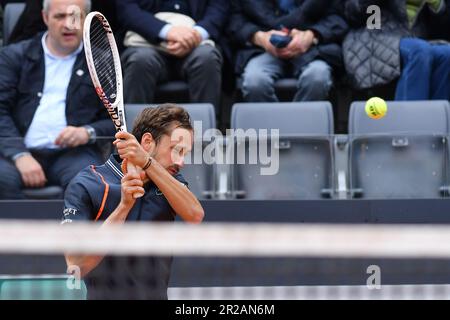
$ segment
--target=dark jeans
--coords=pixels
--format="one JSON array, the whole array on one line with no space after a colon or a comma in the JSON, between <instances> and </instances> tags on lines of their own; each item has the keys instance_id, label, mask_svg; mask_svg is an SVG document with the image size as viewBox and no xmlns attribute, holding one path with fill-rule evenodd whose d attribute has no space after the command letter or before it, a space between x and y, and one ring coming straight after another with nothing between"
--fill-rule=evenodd
<instances>
[{"instance_id":1,"label":"dark jeans","mask_svg":"<svg viewBox=\"0 0 450 320\"><path fill-rule=\"evenodd\" d=\"M35 159L40 163L48 180L47 185L57 185L61 186L65 189L73 177L84 168L92 164L97 165L104 163L101 153L96 146L91 145L89 146L82 146L72 149L58 150L46 149L30 151ZM26 199L22 191L24 187L20 173L12 162L0 156L0 199Z\"/></svg>"},{"instance_id":2,"label":"dark jeans","mask_svg":"<svg viewBox=\"0 0 450 320\"><path fill-rule=\"evenodd\" d=\"M200 103L211 103L215 106L216 112L220 102L221 84L222 55L218 49L209 45L200 45L184 58L176 58L150 47L131 47L126 49L123 55L124 77L124 99L125 103L153 103L156 86L161 83L176 79L183 79L188 83L191 102Z\"/></svg>"},{"instance_id":3,"label":"dark jeans","mask_svg":"<svg viewBox=\"0 0 450 320\"><path fill-rule=\"evenodd\" d=\"M419 38L403 38L400 43L400 50L402 62L402 73L398 82L396 92L396 100L431 100L439 99L450 100L450 45L442 44L432 44Z\"/></svg>"}]
</instances>

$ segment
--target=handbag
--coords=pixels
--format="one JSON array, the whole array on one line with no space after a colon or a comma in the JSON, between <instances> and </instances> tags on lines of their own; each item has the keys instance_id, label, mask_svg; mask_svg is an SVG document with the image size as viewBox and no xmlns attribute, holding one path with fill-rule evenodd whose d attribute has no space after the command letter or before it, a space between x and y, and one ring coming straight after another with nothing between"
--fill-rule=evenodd
<instances>
[{"instance_id":1,"label":"handbag","mask_svg":"<svg viewBox=\"0 0 450 320\"><path fill-rule=\"evenodd\" d=\"M352 30L348 33L343 42L342 47L345 68L354 89L366 89L386 84L399 77L401 73L400 53L399 46L401 36L394 32L387 32L379 30L369 30L366 28Z\"/></svg>"}]
</instances>

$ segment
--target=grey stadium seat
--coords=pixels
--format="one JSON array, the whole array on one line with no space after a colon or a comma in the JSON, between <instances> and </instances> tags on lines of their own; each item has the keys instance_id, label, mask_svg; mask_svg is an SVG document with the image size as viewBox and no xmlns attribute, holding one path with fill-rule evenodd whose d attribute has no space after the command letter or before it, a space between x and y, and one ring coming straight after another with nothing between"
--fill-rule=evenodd
<instances>
[{"instance_id":1,"label":"grey stadium seat","mask_svg":"<svg viewBox=\"0 0 450 320\"><path fill-rule=\"evenodd\" d=\"M13 30L25 8L25 3L9 3L5 6L4 13L3 38L3 45L7 45L8 43L9 38Z\"/></svg>"},{"instance_id":2,"label":"grey stadium seat","mask_svg":"<svg viewBox=\"0 0 450 320\"><path fill-rule=\"evenodd\" d=\"M187 82L180 80L173 80L165 83L159 84L156 89L155 96L155 103L163 103L168 101L173 102L182 103L190 100L189 93L189 88Z\"/></svg>"},{"instance_id":3,"label":"grey stadium seat","mask_svg":"<svg viewBox=\"0 0 450 320\"><path fill-rule=\"evenodd\" d=\"M62 188L63 187L57 186L47 186L49 187L24 189L23 192L27 198L31 199L40 200L61 199L63 198L64 192Z\"/></svg>"},{"instance_id":4,"label":"grey stadium seat","mask_svg":"<svg viewBox=\"0 0 450 320\"><path fill-rule=\"evenodd\" d=\"M215 190L215 180L216 168L214 164L206 164L202 156L202 163L198 164L195 164L192 157L195 150L195 144L190 158L186 160L191 162L184 165L186 166L180 171L188 182L190 190L200 199L205 199L213 197ZM203 142L201 150L203 155L203 149L209 142L208 136L205 135L207 130L216 128L216 118L214 108L212 104L202 103L198 104L182 104L181 106L185 108L191 117L192 121L201 121L202 133L196 130L195 135L197 140L204 135L206 139ZM135 119L141 112L144 108L149 107L149 105L139 104L127 104L125 107L125 114L128 130L131 131Z\"/></svg>"},{"instance_id":5,"label":"grey stadium seat","mask_svg":"<svg viewBox=\"0 0 450 320\"><path fill-rule=\"evenodd\" d=\"M366 102L354 102L351 106L349 118L349 172L350 188L354 197L373 198L435 198L447 194L448 176L448 137L450 125L450 106L448 101L388 101L388 111L384 118L375 121L367 116L364 109Z\"/></svg>"},{"instance_id":6,"label":"grey stadium seat","mask_svg":"<svg viewBox=\"0 0 450 320\"><path fill-rule=\"evenodd\" d=\"M318 102L259 103L238 103L233 106L231 122L232 129L269 129L279 129L280 134L279 142L268 140L268 147L261 152L269 152L273 162L277 160L273 152L279 151L279 172L274 175L262 175L261 169L269 167L260 160L262 160L258 155L258 163L251 163L250 158L252 149L248 143L252 140L235 138L226 145L228 149L232 143L235 151L233 158L231 185L232 193L236 198L257 199L316 199L332 196L334 185L334 166L332 146L333 122L332 106L330 102ZM239 162L238 155L243 145L245 152L245 163ZM260 144L257 151L260 152L264 145Z\"/></svg>"},{"instance_id":7,"label":"grey stadium seat","mask_svg":"<svg viewBox=\"0 0 450 320\"><path fill-rule=\"evenodd\" d=\"M278 80L277 80L274 85L277 96L280 100L281 101L292 101L294 97L297 90L297 84L298 80L295 78L282 78Z\"/></svg>"}]
</instances>

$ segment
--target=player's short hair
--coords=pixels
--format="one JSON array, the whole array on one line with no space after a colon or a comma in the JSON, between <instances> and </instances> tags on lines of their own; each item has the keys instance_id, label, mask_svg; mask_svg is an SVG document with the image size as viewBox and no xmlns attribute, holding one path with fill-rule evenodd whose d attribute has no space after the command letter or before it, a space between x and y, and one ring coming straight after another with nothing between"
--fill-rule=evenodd
<instances>
[{"instance_id":1,"label":"player's short hair","mask_svg":"<svg viewBox=\"0 0 450 320\"><path fill-rule=\"evenodd\" d=\"M132 133L140 143L143 135L147 132L151 134L156 143L158 143L163 135L169 134L176 128L182 128L193 131L193 128L191 123L191 119L187 111L183 108L175 104L166 103L153 108L145 108L137 118L134 123L134 127Z\"/></svg>"},{"instance_id":2,"label":"player's short hair","mask_svg":"<svg viewBox=\"0 0 450 320\"><path fill-rule=\"evenodd\" d=\"M48 13L50 8L51 0L43 0L43 11L46 13ZM92 3L91 5L91 0L85 0L85 13L89 13L91 11Z\"/></svg>"}]
</instances>

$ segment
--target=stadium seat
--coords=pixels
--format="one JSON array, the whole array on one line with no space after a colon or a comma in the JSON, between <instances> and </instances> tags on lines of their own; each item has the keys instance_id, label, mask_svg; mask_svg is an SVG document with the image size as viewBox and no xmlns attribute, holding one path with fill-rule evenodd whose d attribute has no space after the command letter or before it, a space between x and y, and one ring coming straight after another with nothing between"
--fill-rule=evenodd
<instances>
[{"instance_id":1,"label":"stadium seat","mask_svg":"<svg viewBox=\"0 0 450 320\"><path fill-rule=\"evenodd\" d=\"M64 190L61 186L57 185L50 185L45 187L39 188L26 188L22 190L26 198L32 200L52 200L63 199L64 195ZM114 139L111 137L97 137L97 141L96 144L102 153L103 161L106 161L109 157L113 149L112 142Z\"/></svg>"},{"instance_id":2,"label":"stadium seat","mask_svg":"<svg viewBox=\"0 0 450 320\"><path fill-rule=\"evenodd\" d=\"M271 175L262 175L262 169L270 166L251 163L250 158L252 148L248 144L252 139L243 140L238 136L228 143L227 148L232 144L235 151L233 157L231 185L232 194L235 198L258 199L316 199L332 197L334 186L334 166L332 146L333 122L332 108L330 102L317 102L261 103L238 103L234 105L232 110L231 125L232 129L242 129L246 131L245 136L253 129L257 130L268 129L268 135L271 129L279 129L279 141L269 139L268 146L263 146L260 135L257 139L260 143L258 147L259 153L270 151L271 165L276 165L277 158L275 152L279 152L279 170L277 174ZM239 150L244 146L246 160L244 164L238 158L243 156ZM259 160L263 164L262 158L259 154Z\"/></svg>"},{"instance_id":3,"label":"stadium seat","mask_svg":"<svg viewBox=\"0 0 450 320\"><path fill-rule=\"evenodd\" d=\"M277 80L275 83L275 91L281 102L282 101L292 101L294 97L297 90L297 81L299 81L295 78L284 78Z\"/></svg>"},{"instance_id":4,"label":"stadium seat","mask_svg":"<svg viewBox=\"0 0 450 320\"><path fill-rule=\"evenodd\" d=\"M8 41L11 34L21 15L25 8L25 3L9 3L5 6L4 10L4 14L3 37L3 45L7 45L9 41Z\"/></svg>"},{"instance_id":5,"label":"stadium seat","mask_svg":"<svg viewBox=\"0 0 450 320\"><path fill-rule=\"evenodd\" d=\"M188 182L190 190L200 199L207 199L213 197L215 192L215 184L216 166L213 164L206 164L204 157L201 157L201 164L195 164L194 161L193 156L195 149L195 144L191 156L186 159L186 164L182 171L183 175ZM203 141L201 150L197 150L197 152L201 151L202 155L204 149L209 142L214 139L214 134L211 135L209 129L216 129L216 118L213 105L209 104L183 104L182 106L188 111L193 121L201 121L202 131L195 130L195 137L196 141ZM148 106L143 104L127 104L125 107L125 114L128 130L132 129L135 118L139 115L142 110ZM203 137L203 140L197 140ZM194 122L194 130L196 128Z\"/></svg>"},{"instance_id":6,"label":"stadium seat","mask_svg":"<svg viewBox=\"0 0 450 320\"><path fill-rule=\"evenodd\" d=\"M64 194L64 190L59 186L47 186L49 187L37 188L23 189L23 192L28 199L40 200L61 199L62 199Z\"/></svg>"},{"instance_id":7,"label":"stadium seat","mask_svg":"<svg viewBox=\"0 0 450 320\"><path fill-rule=\"evenodd\" d=\"M282 78L277 80L276 80L274 84L274 87L276 94L280 101L284 102L288 102L292 101L294 97L297 90L297 79L295 78ZM242 78L238 78L236 83L239 91L240 96L241 94L242 82L243 82ZM240 100L243 98L241 97L238 99Z\"/></svg>"},{"instance_id":8,"label":"stadium seat","mask_svg":"<svg viewBox=\"0 0 450 320\"><path fill-rule=\"evenodd\" d=\"M158 103L173 102L182 103L188 101L190 101L188 84L184 81L180 80L172 80L174 81L169 81L165 83L159 84L156 89L155 98L155 102Z\"/></svg>"},{"instance_id":9,"label":"stadium seat","mask_svg":"<svg viewBox=\"0 0 450 320\"><path fill-rule=\"evenodd\" d=\"M388 101L388 111L384 118L377 120L369 118L365 112L365 102L354 102L351 106L349 118L349 173L350 189L353 197L372 198L435 198L447 195L448 176L448 137L450 125L450 106L448 101Z\"/></svg>"}]
</instances>

